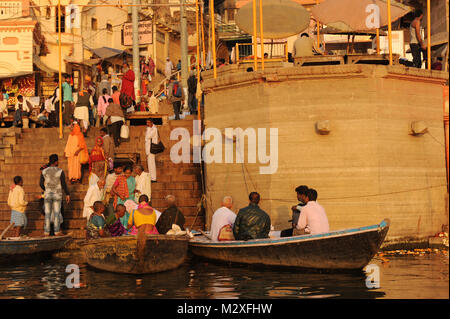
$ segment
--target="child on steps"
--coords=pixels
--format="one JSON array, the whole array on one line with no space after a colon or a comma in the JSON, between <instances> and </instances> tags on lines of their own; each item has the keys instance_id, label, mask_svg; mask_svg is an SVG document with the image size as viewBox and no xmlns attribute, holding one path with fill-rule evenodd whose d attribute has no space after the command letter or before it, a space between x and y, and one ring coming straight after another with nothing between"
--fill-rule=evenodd
<instances>
[{"instance_id":1,"label":"child on steps","mask_svg":"<svg viewBox=\"0 0 450 319\"><path fill-rule=\"evenodd\" d=\"M25 212L26 207L28 203L25 200L25 195L23 187L23 180L21 176L15 176L13 180L14 180L14 184L10 188L8 199L8 204L11 208L11 217L10 224L14 223L13 232L14 230L14 237L19 237L22 230L27 224L27 220Z\"/></svg>"}]
</instances>

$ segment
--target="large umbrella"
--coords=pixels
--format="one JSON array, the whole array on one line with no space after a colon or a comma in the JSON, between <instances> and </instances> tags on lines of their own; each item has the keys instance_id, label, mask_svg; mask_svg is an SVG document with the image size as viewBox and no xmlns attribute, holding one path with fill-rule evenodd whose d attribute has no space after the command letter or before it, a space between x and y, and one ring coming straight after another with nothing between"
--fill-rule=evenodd
<instances>
[{"instance_id":1,"label":"large umbrella","mask_svg":"<svg viewBox=\"0 0 450 319\"><path fill-rule=\"evenodd\" d=\"M379 8L380 22L378 28L388 24L388 12L386 0L324 0L323 2L311 8L312 15L323 24L340 30L349 32L354 31L363 31L376 29L373 24L372 15L377 11L374 11L374 4ZM412 10L411 8L395 1L391 0L391 22L395 21Z\"/></svg>"},{"instance_id":2,"label":"large umbrella","mask_svg":"<svg viewBox=\"0 0 450 319\"><path fill-rule=\"evenodd\" d=\"M264 38L271 39L276 39L285 38L302 32L309 26L310 20L310 14L303 6L291 0L262 0L263 15L263 22ZM253 23L253 1L250 1L241 7L235 17L236 23L240 29L250 34L254 34ZM256 14L255 21L258 27L260 24L260 18L258 14ZM260 1L256 1L256 12L259 12L259 5Z\"/></svg>"}]
</instances>

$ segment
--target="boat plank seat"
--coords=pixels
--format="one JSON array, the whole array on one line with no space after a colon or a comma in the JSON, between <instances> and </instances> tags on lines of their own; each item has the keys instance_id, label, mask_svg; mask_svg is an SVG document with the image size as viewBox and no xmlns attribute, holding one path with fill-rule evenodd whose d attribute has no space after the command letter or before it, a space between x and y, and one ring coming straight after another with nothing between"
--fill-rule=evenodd
<instances>
[{"instance_id":1,"label":"boat plank seat","mask_svg":"<svg viewBox=\"0 0 450 319\"><path fill-rule=\"evenodd\" d=\"M344 64L344 56L338 55L312 55L314 56L294 57L294 65L297 66L301 66L322 65L329 65Z\"/></svg>"},{"instance_id":2,"label":"boat plank seat","mask_svg":"<svg viewBox=\"0 0 450 319\"><path fill-rule=\"evenodd\" d=\"M389 54L349 54L346 56L347 60L347 64L355 64L359 63L370 64L389 64ZM393 63L394 65L398 65L400 56L399 54L393 54Z\"/></svg>"},{"instance_id":3,"label":"boat plank seat","mask_svg":"<svg viewBox=\"0 0 450 319\"><path fill-rule=\"evenodd\" d=\"M126 119L129 121L130 120L139 120L152 118L153 119L161 119L163 125L168 124L168 120L169 114L155 113L139 111L131 114L127 115Z\"/></svg>"}]
</instances>

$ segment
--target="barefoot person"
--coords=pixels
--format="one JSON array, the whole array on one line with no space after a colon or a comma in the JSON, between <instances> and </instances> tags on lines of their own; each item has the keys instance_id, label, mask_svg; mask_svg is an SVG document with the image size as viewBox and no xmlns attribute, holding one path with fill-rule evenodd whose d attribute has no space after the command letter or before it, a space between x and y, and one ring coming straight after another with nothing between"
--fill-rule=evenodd
<instances>
[{"instance_id":1,"label":"barefoot person","mask_svg":"<svg viewBox=\"0 0 450 319\"><path fill-rule=\"evenodd\" d=\"M14 184L10 188L8 199L8 204L11 208L11 217L10 224L15 223L13 228L14 232L14 237L19 237L23 228L25 228L27 224L27 218L25 212L26 207L28 203L25 200L25 195L23 187L23 180L21 176L15 176L13 180Z\"/></svg>"}]
</instances>

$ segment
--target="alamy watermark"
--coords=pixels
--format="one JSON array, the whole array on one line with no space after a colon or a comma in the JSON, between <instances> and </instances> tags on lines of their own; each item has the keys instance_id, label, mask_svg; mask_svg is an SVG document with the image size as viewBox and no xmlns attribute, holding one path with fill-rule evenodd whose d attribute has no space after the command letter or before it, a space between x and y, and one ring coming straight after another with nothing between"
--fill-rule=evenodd
<instances>
[{"instance_id":1,"label":"alamy watermark","mask_svg":"<svg viewBox=\"0 0 450 319\"><path fill-rule=\"evenodd\" d=\"M193 120L193 126L192 146L193 154L193 163L200 163L202 159L206 164L215 163L244 163L245 159L245 145L247 145L247 163L257 163L257 159L260 164L266 164L259 167L260 174L274 174L278 168L278 128L269 128L269 140L267 140L267 128L247 128L244 130L241 128L225 128L223 132L219 129L215 128L206 128L202 135L200 132L199 120ZM180 127L172 130L170 136L170 140L179 140L170 148L170 158L173 163L190 163L191 155L191 137L188 129ZM207 142L202 149L202 140Z\"/></svg>"},{"instance_id":2,"label":"alamy watermark","mask_svg":"<svg viewBox=\"0 0 450 319\"><path fill-rule=\"evenodd\" d=\"M367 276L365 282L367 288L372 289L380 288L380 273L379 266L375 264L370 264L366 266L365 271Z\"/></svg>"},{"instance_id":3,"label":"alamy watermark","mask_svg":"<svg viewBox=\"0 0 450 319\"><path fill-rule=\"evenodd\" d=\"M66 279L65 283L67 288L80 288L80 270L78 265L74 264L70 264L66 266L66 273L70 273L69 274L66 278Z\"/></svg>"}]
</instances>

